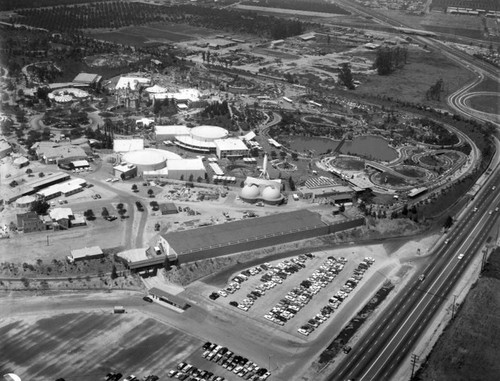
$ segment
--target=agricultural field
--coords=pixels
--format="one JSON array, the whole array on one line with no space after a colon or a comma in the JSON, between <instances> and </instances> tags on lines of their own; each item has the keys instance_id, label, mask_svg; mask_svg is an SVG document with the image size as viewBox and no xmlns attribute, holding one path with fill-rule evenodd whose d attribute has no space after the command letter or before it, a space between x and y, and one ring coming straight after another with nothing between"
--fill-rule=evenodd
<instances>
[{"instance_id":1,"label":"agricultural field","mask_svg":"<svg viewBox=\"0 0 500 381\"><path fill-rule=\"evenodd\" d=\"M496 380L500 371L500 364L497 359L500 352L500 293L500 250L497 249L490 257L482 277L470 291L456 318L450 325L436 344L428 360L419 373L415 380L440 380L444 381L479 380Z\"/></svg>"},{"instance_id":2,"label":"agricultural field","mask_svg":"<svg viewBox=\"0 0 500 381\"><path fill-rule=\"evenodd\" d=\"M1 374L14 371L24 380L54 380L59 377L74 381L102 380L108 372L113 371L140 376L154 373L165 380L169 369L201 345L200 341L138 313L130 313L119 315L104 313L71 313L39 318L35 316L11 317L2 320L0 324L2 363L0 367Z\"/></svg>"}]
</instances>

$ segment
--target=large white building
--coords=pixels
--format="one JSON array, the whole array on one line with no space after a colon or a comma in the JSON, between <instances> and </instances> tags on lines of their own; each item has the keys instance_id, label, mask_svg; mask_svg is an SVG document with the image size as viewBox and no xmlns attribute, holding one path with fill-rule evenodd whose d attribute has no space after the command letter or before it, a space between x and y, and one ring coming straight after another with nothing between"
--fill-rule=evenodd
<instances>
[{"instance_id":1,"label":"large white building","mask_svg":"<svg viewBox=\"0 0 500 381\"><path fill-rule=\"evenodd\" d=\"M240 197L243 201L251 203L262 201L269 204L280 204L283 202L284 198L281 192L282 183L279 179L272 180L261 178L247 177L244 183L244 186L240 193Z\"/></svg>"},{"instance_id":2,"label":"large white building","mask_svg":"<svg viewBox=\"0 0 500 381\"><path fill-rule=\"evenodd\" d=\"M144 171L142 176L146 180L164 180L171 179L189 181L198 181L199 178L204 179L206 171L205 167L201 158L195 158L185 159L179 158L181 159L171 159L166 161L166 167L158 170Z\"/></svg>"},{"instance_id":3,"label":"large white building","mask_svg":"<svg viewBox=\"0 0 500 381\"><path fill-rule=\"evenodd\" d=\"M161 169L166 167L167 161L171 159L181 159L180 156L172 152L165 150L156 149L148 148L149 149L138 150L127 152L122 156L122 165L132 165L137 167L137 173L141 174L146 171L153 171Z\"/></svg>"},{"instance_id":4,"label":"large white building","mask_svg":"<svg viewBox=\"0 0 500 381\"><path fill-rule=\"evenodd\" d=\"M170 141L174 141L177 136L189 136L191 129L184 125L168 125L164 126L154 126L155 131L156 141L159 142Z\"/></svg>"},{"instance_id":5,"label":"large white building","mask_svg":"<svg viewBox=\"0 0 500 381\"><path fill-rule=\"evenodd\" d=\"M226 129L216 126L210 126L205 125L199 126L190 129L189 135L176 136L174 143L179 146L185 149L197 152L206 153L215 153L216 149L215 140L227 138L229 134Z\"/></svg>"},{"instance_id":6,"label":"large white building","mask_svg":"<svg viewBox=\"0 0 500 381\"><path fill-rule=\"evenodd\" d=\"M216 148L216 153L219 159L226 158L236 158L247 157L249 154L249 149L246 145L241 139L235 138L229 138L225 139L219 139L214 141Z\"/></svg>"}]
</instances>

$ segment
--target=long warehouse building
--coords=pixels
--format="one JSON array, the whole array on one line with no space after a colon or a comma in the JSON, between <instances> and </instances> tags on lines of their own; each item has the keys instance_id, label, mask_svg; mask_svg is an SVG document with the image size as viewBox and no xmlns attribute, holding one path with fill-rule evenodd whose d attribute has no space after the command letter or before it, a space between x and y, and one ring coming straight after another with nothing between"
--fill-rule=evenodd
<instances>
[{"instance_id":1,"label":"long warehouse building","mask_svg":"<svg viewBox=\"0 0 500 381\"><path fill-rule=\"evenodd\" d=\"M170 232L160 235L157 246L162 253L157 257L128 264L131 270L138 270L154 266L162 265L166 255L170 258L177 258L181 264L216 257L233 254L244 251L315 237L353 228L365 224L365 218L346 220L333 224L328 224L321 220L321 216L317 213L306 210L300 210L291 212L276 214L258 218L248 219L194 229Z\"/></svg>"}]
</instances>

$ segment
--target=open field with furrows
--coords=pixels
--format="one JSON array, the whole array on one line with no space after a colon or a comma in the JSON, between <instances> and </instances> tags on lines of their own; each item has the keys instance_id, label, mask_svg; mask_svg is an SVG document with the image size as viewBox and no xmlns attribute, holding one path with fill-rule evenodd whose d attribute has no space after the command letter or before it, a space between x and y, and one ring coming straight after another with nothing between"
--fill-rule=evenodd
<instances>
[{"instance_id":1,"label":"open field with furrows","mask_svg":"<svg viewBox=\"0 0 500 381\"><path fill-rule=\"evenodd\" d=\"M140 314L113 315L109 312L95 313L64 314L46 318L30 317L13 317L3 320L0 324L2 362L0 366L0 374L14 371L24 380L54 380L60 377L73 381L101 380L108 372L113 371L140 376L156 374L164 381L170 368L175 366L176 362L184 360L187 355L197 349L201 344L198 340L170 328Z\"/></svg>"},{"instance_id":2,"label":"open field with furrows","mask_svg":"<svg viewBox=\"0 0 500 381\"><path fill-rule=\"evenodd\" d=\"M148 25L122 28L118 30L106 31L98 30L90 32L93 38L112 41L118 43L133 45L144 45L151 42L178 42L191 40L201 36L206 37L212 35L216 36L217 32L208 29L189 26L184 24L164 23L153 23Z\"/></svg>"},{"instance_id":3,"label":"open field with furrows","mask_svg":"<svg viewBox=\"0 0 500 381\"><path fill-rule=\"evenodd\" d=\"M469 381L474 380L490 381L497 380L500 373L500 363L497 358L500 351L500 251L497 249L491 256L482 277L471 290L459 311L456 318L450 325L436 344L427 362L417 376L415 380Z\"/></svg>"},{"instance_id":4,"label":"open field with furrows","mask_svg":"<svg viewBox=\"0 0 500 381\"><path fill-rule=\"evenodd\" d=\"M445 103L446 97L469 82L474 78L473 74L445 57L440 53L436 51L423 51L414 49L410 49L408 55L408 62L403 69L396 70L393 74L386 76L375 75L365 76L354 74L354 79L359 80L363 83L354 91L361 94L385 96L404 101L418 103L432 104L437 107L445 107ZM429 88L436 83L439 79L443 79L445 90L441 95L441 102L431 101L426 101L426 93Z\"/></svg>"}]
</instances>

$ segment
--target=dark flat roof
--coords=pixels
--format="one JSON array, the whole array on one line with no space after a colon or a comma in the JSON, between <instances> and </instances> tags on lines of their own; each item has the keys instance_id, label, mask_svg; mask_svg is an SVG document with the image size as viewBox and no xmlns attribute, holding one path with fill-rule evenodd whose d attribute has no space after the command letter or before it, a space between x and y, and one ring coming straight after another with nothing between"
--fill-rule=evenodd
<instances>
[{"instance_id":1,"label":"dark flat roof","mask_svg":"<svg viewBox=\"0 0 500 381\"><path fill-rule=\"evenodd\" d=\"M306 210L300 210L298 211L276 214L268 216L255 218L250 218L243 220L189 230L170 232L162 235L176 252L179 255L211 248L225 246L238 243L251 241L295 231L300 231L317 226L321 226L325 225L319 214Z\"/></svg>"}]
</instances>

